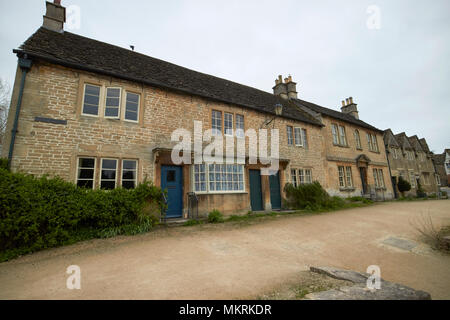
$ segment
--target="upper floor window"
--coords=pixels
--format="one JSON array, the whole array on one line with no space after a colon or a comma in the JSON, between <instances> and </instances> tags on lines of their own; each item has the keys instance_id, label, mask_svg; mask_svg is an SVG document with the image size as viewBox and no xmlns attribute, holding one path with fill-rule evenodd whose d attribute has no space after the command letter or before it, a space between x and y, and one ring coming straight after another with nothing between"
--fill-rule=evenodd
<instances>
[{"instance_id":1,"label":"upper floor window","mask_svg":"<svg viewBox=\"0 0 450 320\"><path fill-rule=\"evenodd\" d=\"M393 148L391 149L392 151L392 155L393 159L398 159L398 155L397 148Z\"/></svg>"},{"instance_id":2,"label":"upper floor window","mask_svg":"<svg viewBox=\"0 0 450 320\"><path fill-rule=\"evenodd\" d=\"M406 156L407 160L413 161L415 158L414 152L412 151L407 150L406 152Z\"/></svg>"},{"instance_id":3,"label":"upper floor window","mask_svg":"<svg viewBox=\"0 0 450 320\"><path fill-rule=\"evenodd\" d=\"M98 116L99 111L100 99L100 91L101 87L99 86L92 85L88 84L86 84L84 90L83 109L81 113L85 115Z\"/></svg>"},{"instance_id":4,"label":"upper floor window","mask_svg":"<svg viewBox=\"0 0 450 320\"><path fill-rule=\"evenodd\" d=\"M244 117L243 115L236 114L236 136L239 138L243 138L245 133Z\"/></svg>"},{"instance_id":5,"label":"upper floor window","mask_svg":"<svg viewBox=\"0 0 450 320\"><path fill-rule=\"evenodd\" d=\"M224 116L224 131L225 135L232 136L233 136L233 114L227 113L225 113Z\"/></svg>"},{"instance_id":6,"label":"upper floor window","mask_svg":"<svg viewBox=\"0 0 450 320\"><path fill-rule=\"evenodd\" d=\"M100 116L111 119L121 119L132 122L139 122L140 94L125 90L120 87L108 87L89 84L85 84L84 89L83 104L81 114L88 116Z\"/></svg>"},{"instance_id":7,"label":"upper floor window","mask_svg":"<svg viewBox=\"0 0 450 320\"><path fill-rule=\"evenodd\" d=\"M303 144L302 133L301 128L296 127L294 130L295 145L298 146L303 146Z\"/></svg>"},{"instance_id":8,"label":"upper floor window","mask_svg":"<svg viewBox=\"0 0 450 320\"><path fill-rule=\"evenodd\" d=\"M361 141L360 134L358 130L355 130L354 135L356 144L356 148L358 149L362 149L362 146Z\"/></svg>"},{"instance_id":9,"label":"upper floor window","mask_svg":"<svg viewBox=\"0 0 450 320\"><path fill-rule=\"evenodd\" d=\"M212 129L213 135L221 135L222 133L222 112L213 110L212 113Z\"/></svg>"},{"instance_id":10,"label":"upper floor window","mask_svg":"<svg viewBox=\"0 0 450 320\"><path fill-rule=\"evenodd\" d=\"M119 118L120 112L121 88L106 88L106 92L105 113L105 118Z\"/></svg>"},{"instance_id":11,"label":"upper floor window","mask_svg":"<svg viewBox=\"0 0 450 320\"><path fill-rule=\"evenodd\" d=\"M379 152L378 144L377 140L376 135L369 133L367 133L366 136L367 136L368 146L370 151L375 152Z\"/></svg>"},{"instance_id":12,"label":"upper floor window","mask_svg":"<svg viewBox=\"0 0 450 320\"><path fill-rule=\"evenodd\" d=\"M127 92L126 96L125 113L125 120L134 122L138 122L139 120L139 113L140 95L135 93Z\"/></svg>"},{"instance_id":13,"label":"upper floor window","mask_svg":"<svg viewBox=\"0 0 450 320\"><path fill-rule=\"evenodd\" d=\"M336 145L343 146L347 146L348 144L347 145L346 131L344 126L339 126L335 124L332 124L332 128L333 144Z\"/></svg>"},{"instance_id":14,"label":"upper floor window","mask_svg":"<svg viewBox=\"0 0 450 320\"><path fill-rule=\"evenodd\" d=\"M293 127L291 126L287 126L287 139L288 145L292 145L294 144L293 131Z\"/></svg>"}]
</instances>

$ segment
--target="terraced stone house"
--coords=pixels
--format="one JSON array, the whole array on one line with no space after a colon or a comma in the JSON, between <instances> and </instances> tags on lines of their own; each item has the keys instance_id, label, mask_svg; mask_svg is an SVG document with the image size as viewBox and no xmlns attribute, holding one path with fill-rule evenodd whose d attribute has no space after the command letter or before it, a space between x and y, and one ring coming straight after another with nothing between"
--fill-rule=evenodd
<instances>
[{"instance_id":1,"label":"terraced stone house","mask_svg":"<svg viewBox=\"0 0 450 320\"><path fill-rule=\"evenodd\" d=\"M216 208L226 214L279 209L283 207L284 187L287 183L298 184L319 181L330 194L345 196L364 195L382 199L393 198L393 190L390 182L382 131L358 119L357 107L352 98L344 102L341 112L326 108L298 99L296 86L291 77L284 79L280 76L276 81L273 94L233 82L191 70L129 50L64 31L65 9L58 3L46 2L47 10L43 25L18 49L13 51L19 58L9 117L7 132L2 155L10 158L11 169L37 175L59 176L82 187L110 189L118 187L132 188L147 179L168 191L168 218L188 217L191 199L197 198L199 214L204 214ZM236 157L232 163L176 164L171 156L176 143L171 140L172 133L179 127L195 133L195 121L201 124L202 130L212 130L213 135L226 137L236 145L243 142L248 148L251 140L245 134L250 129L279 129L279 170L263 176L260 169L270 166L262 161L252 165L247 152L244 160ZM269 130L269 142L273 136Z\"/></svg>"},{"instance_id":2,"label":"terraced stone house","mask_svg":"<svg viewBox=\"0 0 450 320\"><path fill-rule=\"evenodd\" d=\"M408 137L404 132L399 134L394 135L391 129L386 129L384 136L384 142L386 147L392 178L392 183L398 192L397 185L400 176L411 184L411 190L405 194L415 196L420 185L425 193L430 194L436 194L438 191L438 179L433 162L433 155L430 150L426 141L424 138L420 139L416 136Z\"/></svg>"}]
</instances>

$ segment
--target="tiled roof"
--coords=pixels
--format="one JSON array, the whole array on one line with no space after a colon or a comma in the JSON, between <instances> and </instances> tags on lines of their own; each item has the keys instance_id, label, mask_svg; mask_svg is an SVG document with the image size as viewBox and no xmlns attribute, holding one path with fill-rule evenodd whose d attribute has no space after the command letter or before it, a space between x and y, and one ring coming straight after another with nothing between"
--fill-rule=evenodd
<instances>
[{"instance_id":1,"label":"tiled roof","mask_svg":"<svg viewBox=\"0 0 450 320\"><path fill-rule=\"evenodd\" d=\"M153 86L177 91L249 108L263 112L275 114L275 104L283 104L283 117L321 126L321 122L298 108L288 101L282 99L270 93L230 81L195 71L123 48L84 37L69 32L59 33L42 28L40 28L15 52L19 54L27 53L31 58L35 57L53 63L69 67L112 76Z\"/></svg>"},{"instance_id":2,"label":"tiled roof","mask_svg":"<svg viewBox=\"0 0 450 320\"><path fill-rule=\"evenodd\" d=\"M377 131L382 133L383 131L361 120L357 119L350 115L331 109L323 107L313 103L298 99L293 100L301 106L308 108L320 114L346 122L359 126L372 130Z\"/></svg>"}]
</instances>

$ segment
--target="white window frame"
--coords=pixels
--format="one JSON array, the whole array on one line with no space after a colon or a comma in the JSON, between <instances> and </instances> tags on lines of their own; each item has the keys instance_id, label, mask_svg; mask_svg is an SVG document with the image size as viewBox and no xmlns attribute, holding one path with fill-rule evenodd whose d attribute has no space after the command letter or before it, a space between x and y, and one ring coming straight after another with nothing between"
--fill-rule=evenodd
<instances>
[{"instance_id":1,"label":"white window frame","mask_svg":"<svg viewBox=\"0 0 450 320\"><path fill-rule=\"evenodd\" d=\"M415 173L413 172L408 172L409 174L409 178L411 186L411 188L416 188L416 180Z\"/></svg>"},{"instance_id":2,"label":"white window frame","mask_svg":"<svg viewBox=\"0 0 450 320\"><path fill-rule=\"evenodd\" d=\"M93 181L92 191L93 190L94 190L96 186L95 184L96 182L96 178L97 158L93 157L78 156L77 159L76 176L75 183L78 187L78 182L79 180L86 181L91 181L91 179L79 179L79 170L82 169L87 169L92 170L92 168L88 168L80 167L80 159L85 159L94 160L94 166L93 170L94 170L92 182Z\"/></svg>"},{"instance_id":3,"label":"white window frame","mask_svg":"<svg viewBox=\"0 0 450 320\"><path fill-rule=\"evenodd\" d=\"M139 161L135 159L122 159L121 162L121 173L120 171L121 177L121 186L123 189L123 182L126 181L134 181L135 183L135 185L134 190L138 185L138 179L139 165ZM135 162L136 164L136 170L126 169L126 171L135 171L135 179L124 179L123 172L124 174L124 162L126 161ZM117 180L117 176L116 174L116 178Z\"/></svg>"},{"instance_id":4,"label":"white window frame","mask_svg":"<svg viewBox=\"0 0 450 320\"><path fill-rule=\"evenodd\" d=\"M297 170L295 169L291 169L291 182L294 187L297 187L298 185Z\"/></svg>"},{"instance_id":5,"label":"white window frame","mask_svg":"<svg viewBox=\"0 0 450 320\"><path fill-rule=\"evenodd\" d=\"M361 141L359 130L356 129L354 132L355 141L356 143L356 147L357 149L362 150L362 146Z\"/></svg>"},{"instance_id":6,"label":"white window frame","mask_svg":"<svg viewBox=\"0 0 450 320\"><path fill-rule=\"evenodd\" d=\"M225 112L223 114L223 131L225 136L234 136L234 120L235 118L233 113ZM227 128L226 124L227 122L226 118L227 116L231 116L231 127L231 133L227 133L227 129L228 131L230 128Z\"/></svg>"},{"instance_id":7,"label":"white window frame","mask_svg":"<svg viewBox=\"0 0 450 320\"><path fill-rule=\"evenodd\" d=\"M102 105L102 103L101 103L103 99L102 94L103 96L103 87L102 85L94 84L87 82L85 83L84 84L83 91L83 95L81 109L81 114L82 116L98 118L101 113ZM96 115L84 113L84 109L86 93L86 88L87 86L98 87L99 89L99 102L97 108L98 108L97 113Z\"/></svg>"},{"instance_id":8,"label":"white window frame","mask_svg":"<svg viewBox=\"0 0 450 320\"><path fill-rule=\"evenodd\" d=\"M336 145L340 145L339 134L339 128L337 124L333 124L331 125L332 129L332 136L333 144Z\"/></svg>"},{"instance_id":9,"label":"white window frame","mask_svg":"<svg viewBox=\"0 0 450 320\"><path fill-rule=\"evenodd\" d=\"M235 127L236 137L239 138L245 138L245 116L241 114L235 114ZM242 118L242 128L238 128L238 118Z\"/></svg>"},{"instance_id":10,"label":"white window frame","mask_svg":"<svg viewBox=\"0 0 450 320\"><path fill-rule=\"evenodd\" d=\"M303 139L302 128L300 127L295 127L294 130L294 134L295 146L298 147L302 147L304 146ZM297 139L297 131L299 134L299 139ZM299 144L297 140L301 140Z\"/></svg>"},{"instance_id":11,"label":"white window frame","mask_svg":"<svg viewBox=\"0 0 450 320\"><path fill-rule=\"evenodd\" d=\"M435 175L436 181L437 186L441 186L441 180L439 175L437 174Z\"/></svg>"},{"instance_id":12,"label":"white window frame","mask_svg":"<svg viewBox=\"0 0 450 320\"><path fill-rule=\"evenodd\" d=\"M242 166L242 176L243 190L241 190L223 191L224 190L216 191L217 190L211 191L210 188L210 184L211 182L209 178L210 175L209 166L216 163L203 163L205 166L206 175L205 173L206 183L206 191L195 191L195 165L201 165L199 164L193 164L191 167L192 191L193 189L196 194L242 194L247 193L246 188L246 174L245 165L236 163L232 165ZM225 163L221 164L218 165L228 165Z\"/></svg>"},{"instance_id":13,"label":"white window frame","mask_svg":"<svg viewBox=\"0 0 450 320\"><path fill-rule=\"evenodd\" d=\"M215 136L219 136L223 135L223 112L219 110L214 110L214 108L211 112L211 123L212 135ZM215 113L220 114L220 130L219 130L216 128L214 128L215 122L214 124L215 120L214 115L217 114Z\"/></svg>"},{"instance_id":14,"label":"white window frame","mask_svg":"<svg viewBox=\"0 0 450 320\"><path fill-rule=\"evenodd\" d=\"M346 166L345 168L346 182L345 180L347 188L352 188L353 186L353 178L352 167L350 166Z\"/></svg>"},{"instance_id":15,"label":"white window frame","mask_svg":"<svg viewBox=\"0 0 450 320\"><path fill-rule=\"evenodd\" d=\"M313 182L312 171L311 169L305 169L305 184L311 184Z\"/></svg>"},{"instance_id":16,"label":"white window frame","mask_svg":"<svg viewBox=\"0 0 450 320\"><path fill-rule=\"evenodd\" d=\"M121 117L123 120L124 121L132 123L139 123L140 119L141 98L141 95L142 94L127 90L124 90L125 92L122 105L123 105L122 110L123 110L122 113ZM128 94L133 94L138 96L138 103L137 114L137 118L136 122L135 120L126 119L127 105L127 98Z\"/></svg>"},{"instance_id":17,"label":"white window frame","mask_svg":"<svg viewBox=\"0 0 450 320\"><path fill-rule=\"evenodd\" d=\"M339 184L340 188L345 188L346 186L346 179L345 166L338 166L338 176Z\"/></svg>"},{"instance_id":18,"label":"white window frame","mask_svg":"<svg viewBox=\"0 0 450 320\"><path fill-rule=\"evenodd\" d=\"M104 100L103 111L103 117L106 119L119 119L121 118L122 104L122 88L120 87L105 87L104 91L104 95L103 102ZM118 112L118 116L107 116L106 113L108 106L107 107L108 90L111 89L118 89L119 91L119 97Z\"/></svg>"},{"instance_id":19,"label":"white window frame","mask_svg":"<svg viewBox=\"0 0 450 320\"><path fill-rule=\"evenodd\" d=\"M392 151L393 159L398 159L398 157L397 148L392 148Z\"/></svg>"},{"instance_id":20,"label":"white window frame","mask_svg":"<svg viewBox=\"0 0 450 320\"><path fill-rule=\"evenodd\" d=\"M345 126L343 126L339 125L338 128L339 137L340 145L343 146L347 146L347 139Z\"/></svg>"},{"instance_id":21,"label":"white window frame","mask_svg":"<svg viewBox=\"0 0 450 320\"><path fill-rule=\"evenodd\" d=\"M114 181L111 179L102 179L103 164L103 160L112 160L116 161L116 167L115 172L116 170L115 178L114 183L115 181L115 185L114 189L118 188L117 187L118 173L119 161L119 159L111 158L100 158L100 170L99 185L99 189L101 189L103 190L101 186L103 180L104 181ZM104 170L112 171L112 169L106 169Z\"/></svg>"},{"instance_id":22,"label":"white window frame","mask_svg":"<svg viewBox=\"0 0 450 320\"><path fill-rule=\"evenodd\" d=\"M289 126L289 124L286 128L287 132L287 142L288 146L294 146L295 144L294 134L294 130L293 126Z\"/></svg>"}]
</instances>

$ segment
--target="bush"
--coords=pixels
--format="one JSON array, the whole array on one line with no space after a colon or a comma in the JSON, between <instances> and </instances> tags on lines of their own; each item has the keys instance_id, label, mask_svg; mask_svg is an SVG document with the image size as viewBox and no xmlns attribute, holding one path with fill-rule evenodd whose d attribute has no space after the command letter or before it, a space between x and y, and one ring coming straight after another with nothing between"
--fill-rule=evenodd
<instances>
[{"instance_id":1,"label":"bush","mask_svg":"<svg viewBox=\"0 0 450 320\"><path fill-rule=\"evenodd\" d=\"M397 184L398 189L401 193L404 198L404 192L407 192L411 190L411 184L407 181L403 179L404 178L400 176L399 178L398 185Z\"/></svg>"},{"instance_id":2,"label":"bush","mask_svg":"<svg viewBox=\"0 0 450 320\"><path fill-rule=\"evenodd\" d=\"M213 211L209 213L208 218L208 222L211 223L220 223L224 222L224 220L223 216L221 212L217 210L213 210Z\"/></svg>"},{"instance_id":3,"label":"bush","mask_svg":"<svg viewBox=\"0 0 450 320\"><path fill-rule=\"evenodd\" d=\"M158 219L145 214L144 209L149 203L156 203L160 210L164 208L161 189L154 187L150 182L145 182L133 190L127 190L120 188L109 191L78 188L75 184L66 182L59 178L50 179L46 177L38 178L18 173L12 173L4 169L0 169L0 251L19 249L24 252L29 252L74 242L81 238L103 236L109 234L135 234L151 228L156 223Z\"/></svg>"},{"instance_id":4,"label":"bush","mask_svg":"<svg viewBox=\"0 0 450 320\"><path fill-rule=\"evenodd\" d=\"M291 184L286 184L285 190L287 197L287 203L289 207L296 209L313 209L311 210L319 209L329 201L329 196L327 192L323 189L319 182L315 182L311 184L302 184L296 187Z\"/></svg>"},{"instance_id":5,"label":"bush","mask_svg":"<svg viewBox=\"0 0 450 320\"><path fill-rule=\"evenodd\" d=\"M0 158L0 169L3 169L8 170L8 164L9 162L7 158Z\"/></svg>"}]
</instances>

